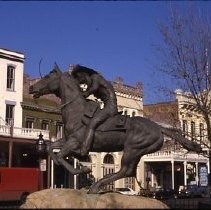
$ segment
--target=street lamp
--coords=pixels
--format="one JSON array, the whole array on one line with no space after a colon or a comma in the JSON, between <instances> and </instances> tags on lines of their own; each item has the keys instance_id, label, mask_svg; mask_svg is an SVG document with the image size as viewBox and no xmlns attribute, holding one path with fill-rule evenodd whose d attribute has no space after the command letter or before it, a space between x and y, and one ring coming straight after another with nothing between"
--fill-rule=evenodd
<instances>
[{"instance_id":1,"label":"street lamp","mask_svg":"<svg viewBox=\"0 0 211 210\"><path fill-rule=\"evenodd\" d=\"M45 154L47 146L45 140L44 141L43 136L41 132L40 131L39 137L36 141L35 139L36 143L36 150L38 154L39 158L38 156L39 167L41 174L41 181L42 179L41 183L42 189L44 185L43 184L43 172L46 171L46 160L41 158L43 157L42 156Z\"/></svg>"},{"instance_id":2,"label":"street lamp","mask_svg":"<svg viewBox=\"0 0 211 210\"><path fill-rule=\"evenodd\" d=\"M40 154L44 153L46 150L46 143L44 139L43 140L43 136L41 132L40 131L39 137L36 141L36 151Z\"/></svg>"}]
</instances>

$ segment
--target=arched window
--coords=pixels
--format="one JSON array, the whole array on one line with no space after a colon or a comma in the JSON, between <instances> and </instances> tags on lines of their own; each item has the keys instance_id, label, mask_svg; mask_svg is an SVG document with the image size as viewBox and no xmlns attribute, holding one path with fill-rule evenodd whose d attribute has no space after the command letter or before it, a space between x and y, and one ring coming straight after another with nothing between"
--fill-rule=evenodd
<instances>
[{"instance_id":1,"label":"arched window","mask_svg":"<svg viewBox=\"0 0 211 210\"><path fill-rule=\"evenodd\" d=\"M103 160L104 165L103 168L103 177L107 175L108 174L114 173L114 159L112 155L110 154L106 154ZM104 187L104 189L109 190L113 190L114 188L114 182L112 182L110 183Z\"/></svg>"},{"instance_id":2,"label":"arched window","mask_svg":"<svg viewBox=\"0 0 211 210\"><path fill-rule=\"evenodd\" d=\"M112 155L110 154L106 154L108 155L105 155L103 163L108 164L114 164L114 159Z\"/></svg>"},{"instance_id":3,"label":"arched window","mask_svg":"<svg viewBox=\"0 0 211 210\"><path fill-rule=\"evenodd\" d=\"M135 112L134 110L132 113L132 117L134 117L136 113Z\"/></svg>"},{"instance_id":4,"label":"arched window","mask_svg":"<svg viewBox=\"0 0 211 210\"><path fill-rule=\"evenodd\" d=\"M127 110L124 110L124 115L127 115L128 114Z\"/></svg>"}]
</instances>

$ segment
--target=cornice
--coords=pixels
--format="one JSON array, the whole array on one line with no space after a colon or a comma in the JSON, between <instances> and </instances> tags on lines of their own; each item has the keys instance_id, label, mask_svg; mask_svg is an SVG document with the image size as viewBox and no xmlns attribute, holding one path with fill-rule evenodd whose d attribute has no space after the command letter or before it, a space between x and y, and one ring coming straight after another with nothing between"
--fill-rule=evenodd
<instances>
[{"instance_id":1,"label":"cornice","mask_svg":"<svg viewBox=\"0 0 211 210\"><path fill-rule=\"evenodd\" d=\"M32 110L40 111L44 112L51 113L61 114L61 109L55 107L51 107L42 105L35 104L28 102L21 102L22 109L23 108L24 108Z\"/></svg>"}]
</instances>

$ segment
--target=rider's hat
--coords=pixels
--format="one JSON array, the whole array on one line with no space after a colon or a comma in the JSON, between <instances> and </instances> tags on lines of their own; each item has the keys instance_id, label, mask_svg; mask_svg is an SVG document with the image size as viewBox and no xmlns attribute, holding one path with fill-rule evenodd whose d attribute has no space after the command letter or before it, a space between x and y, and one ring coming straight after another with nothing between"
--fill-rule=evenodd
<instances>
[{"instance_id":1,"label":"rider's hat","mask_svg":"<svg viewBox=\"0 0 211 210\"><path fill-rule=\"evenodd\" d=\"M85 73L89 75L98 74L100 74L98 72L92 69L88 68L84 66L78 65L79 64L75 65L74 65L72 69L71 74L74 76L76 76L76 74Z\"/></svg>"}]
</instances>

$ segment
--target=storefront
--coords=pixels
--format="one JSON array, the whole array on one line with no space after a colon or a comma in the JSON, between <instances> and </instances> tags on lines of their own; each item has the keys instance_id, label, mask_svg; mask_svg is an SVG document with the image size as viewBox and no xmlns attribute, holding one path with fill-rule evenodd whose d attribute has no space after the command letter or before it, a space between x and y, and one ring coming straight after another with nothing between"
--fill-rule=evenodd
<instances>
[{"instance_id":1,"label":"storefront","mask_svg":"<svg viewBox=\"0 0 211 210\"><path fill-rule=\"evenodd\" d=\"M32 139L24 139L14 138L10 136L6 137L7 136L0 136L0 167L13 167L34 168L40 168L42 172L43 176L43 187L46 188L48 187L48 176L49 176L47 172L48 166L48 158L49 160L47 153L41 157L37 151L36 145L36 141ZM46 160L43 162L46 162L46 167L43 169L41 169L41 160Z\"/></svg>"},{"instance_id":2,"label":"storefront","mask_svg":"<svg viewBox=\"0 0 211 210\"><path fill-rule=\"evenodd\" d=\"M155 187L159 186L164 187L175 189L177 190L181 185L185 186L190 185L200 185L207 186L208 182L207 179L208 163L208 159L204 156L192 153L187 154L183 152L165 151L158 151L158 152L144 156L143 158L145 169L145 180L148 180L148 185L151 187ZM146 184L147 186L147 181Z\"/></svg>"}]
</instances>

